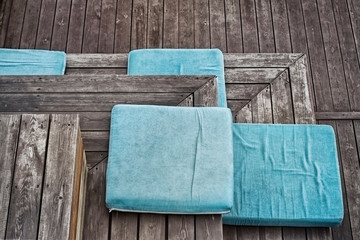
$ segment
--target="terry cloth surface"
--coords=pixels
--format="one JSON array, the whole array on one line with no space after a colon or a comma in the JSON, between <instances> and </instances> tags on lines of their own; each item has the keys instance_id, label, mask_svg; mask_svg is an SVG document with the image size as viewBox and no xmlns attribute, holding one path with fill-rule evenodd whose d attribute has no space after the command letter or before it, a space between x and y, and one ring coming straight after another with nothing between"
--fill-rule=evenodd
<instances>
[{"instance_id":1,"label":"terry cloth surface","mask_svg":"<svg viewBox=\"0 0 360 240\"><path fill-rule=\"evenodd\" d=\"M343 218L343 205L335 136L333 130L330 126L312 125L289 125L233 124L235 187L234 206L230 213L223 216L223 223L234 225L300 226L335 226L340 224Z\"/></svg>"},{"instance_id":2,"label":"terry cloth surface","mask_svg":"<svg viewBox=\"0 0 360 240\"><path fill-rule=\"evenodd\" d=\"M131 75L216 75L218 79L218 107L227 107L226 98L223 55L221 51L217 49L141 49L139 50L134 50L129 53L128 66L128 74Z\"/></svg>"},{"instance_id":3,"label":"terry cloth surface","mask_svg":"<svg viewBox=\"0 0 360 240\"><path fill-rule=\"evenodd\" d=\"M226 108L209 108L205 107L197 108L133 105L117 105L112 109L110 136L109 154L106 178L106 205L111 210L164 213L189 214L222 213L229 212L233 202L233 153L231 124L232 120L231 111Z\"/></svg>"},{"instance_id":4,"label":"terry cloth surface","mask_svg":"<svg viewBox=\"0 0 360 240\"><path fill-rule=\"evenodd\" d=\"M57 51L37 50L16 49L0 49L0 75L64 75L66 64L66 53Z\"/></svg>"}]
</instances>

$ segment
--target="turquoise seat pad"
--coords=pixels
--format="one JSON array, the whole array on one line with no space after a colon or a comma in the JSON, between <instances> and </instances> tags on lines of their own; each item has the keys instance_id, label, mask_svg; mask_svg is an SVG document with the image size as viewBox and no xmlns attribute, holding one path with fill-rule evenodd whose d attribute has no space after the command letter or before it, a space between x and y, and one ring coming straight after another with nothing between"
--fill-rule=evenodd
<instances>
[{"instance_id":1,"label":"turquoise seat pad","mask_svg":"<svg viewBox=\"0 0 360 240\"><path fill-rule=\"evenodd\" d=\"M343 205L335 136L333 130L330 126L312 125L277 125L243 124L233 124L233 129L235 185L234 207L229 214L223 215L223 223L234 225L298 226L335 226L341 223L343 216Z\"/></svg>"},{"instance_id":2,"label":"turquoise seat pad","mask_svg":"<svg viewBox=\"0 0 360 240\"><path fill-rule=\"evenodd\" d=\"M128 62L128 74L131 75L216 75L218 79L218 107L227 107L226 99L223 55L221 51L217 49L142 49L140 50L134 50L130 52Z\"/></svg>"},{"instance_id":3,"label":"turquoise seat pad","mask_svg":"<svg viewBox=\"0 0 360 240\"><path fill-rule=\"evenodd\" d=\"M16 49L0 49L0 75L63 75L65 71L66 63L66 54L63 52L54 51L38 50Z\"/></svg>"},{"instance_id":4,"label":"turquoise seat pad","mask_svg":"<svg viewBox=\"0 0 360 240\"><path fill-rule=\"evenodd\" d=\"M228 212L231 208L233 203L233 155L231 123L232 119L230 110L226 108L195 108L135 105L117 105L112 109L110 135L110 141L106 181L106 201L107 207L113 210L143 212L191 214L220 213Z\"/></svg>"}]
</instances>

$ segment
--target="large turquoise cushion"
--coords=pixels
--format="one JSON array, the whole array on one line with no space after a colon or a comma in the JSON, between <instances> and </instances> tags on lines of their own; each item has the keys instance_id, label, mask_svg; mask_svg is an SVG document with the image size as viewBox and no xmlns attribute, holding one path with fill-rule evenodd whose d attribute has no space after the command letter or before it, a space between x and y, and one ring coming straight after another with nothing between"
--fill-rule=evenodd
<instances>
[{"instance_id":1,"label":"large turquoise cushion","mask_svg":"<svg viewBox=\"0 0 360 240\"><path fill-rule=\"evenodd\" d=\"M234 206L230 213L223 216L223 224L244 225L293 226L332 226L339 225L343 218L343 205L335 136L333 130L330 126L312 125L288 125L234 124L233 129L235 185Z\"/></svg>"},{"instance_id":2,"label":"large turquoise cushion","mask_svg":"<svg viewBox=\"0 0 360 240\"><path fill-rule=\"evenodd\" d=\"M109 154L106 178L106 205L111 210L166 213L189 213L193 214L212 213L225 213L231 209L233 202L233 155L231 123L232 119L230 110L226 108L195 108L135 105L117 105L112 109Z\"/></svg>"},{"instance_id":3,"label":"large turquoise cushion","mask_svg":"<svg viewBox=\"0 0 360 240\"><path fill-rule=\"evenodd\" d=\"M63 75L65 71L66 63L66 53L57 51L37 50L17 49L0 49L0 75Z\"/></svg>"},{"instance_id":4,"label":"large turquoise cushion","mask_svg":"<svg viewBox=\"0 0 360 240\"><path fill-rule=\"evenodd\" d=\"M128 74L131 75L216 75L218 79L218 107L227 107L226 99L224 69L224 61L222 52L217 49L141 49L139 50L134 50L130 52L128 62Z\"/></svg>"}]
</instances>

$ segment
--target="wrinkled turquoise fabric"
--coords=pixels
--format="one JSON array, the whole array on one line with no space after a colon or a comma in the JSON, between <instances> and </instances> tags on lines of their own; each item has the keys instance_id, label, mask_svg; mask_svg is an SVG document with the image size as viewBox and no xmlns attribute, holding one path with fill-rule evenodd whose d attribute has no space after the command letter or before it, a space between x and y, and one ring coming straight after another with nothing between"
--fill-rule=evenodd
<instances>
[{"instance_id":1,"label":"wrinkled turquoise fabric","mask_svg":"<svg viewBox=\"0 0 360 240\"><path fill-rule=\"evenodd\" d=\"M234 206L230 213L223 215L223 224L242 225L293 226L335 226L340 224L343 218L343 205L335 136L333 130L330 126L314 125L233 124L233 130L235 186Z\"/></svg>"},{"instance_id":2,"label":"wrinkled turquoise fabric","mask_svg":"<svg viewBox=\"0 0 360 240\"><path fill-rule=\"evenodd\" d=\"M0 49L0 75L63 75L65 71L66 63L66 54L63 52L55 51L39 50L17 49Z\"/></svg>"},{"instance_id":3,"label":"wrinkled turquoise fabric","mask_svg":"<svg viewBox=\"0 0 360 240\"><path fill-rule=\"evenodd\" d=\"M128 64L128 74L131 75L216 75L218 79L218 107L227 107L225 86L224 69L224 61L222 52L218 49L141 49L139 50L134 50L129 53Z\"/></svg>"},{"instance_id":4,"label":"wrinkled turquoise fabric","mask_svg":"<svg viewBox=\"0 0 360 240\"><path fill-rule=\"evenodd\" d=\"M193 214L210 213L221 213L228 212L233 204L233 152L231 124L232 120L231 111L226 108L197 108L133 105L117 105L112 109L109 152L106 179L106 206L111 210L166 213L189 213Z\"/></svg>"}]
</instances>

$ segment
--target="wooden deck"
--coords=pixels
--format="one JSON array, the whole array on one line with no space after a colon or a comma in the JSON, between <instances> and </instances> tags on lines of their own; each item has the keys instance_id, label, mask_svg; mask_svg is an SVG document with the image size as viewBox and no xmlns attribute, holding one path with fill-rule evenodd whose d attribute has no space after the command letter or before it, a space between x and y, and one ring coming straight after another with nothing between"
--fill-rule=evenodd
<instances>
[{"instance_id":1,"label":"wooden deck","mask_svg":"<svg viewBox=\"0 0 360 240\"><path fill-rule=\"evenodd\" d=\"M275 232L269 228L241 228L223 231L229 239L243 238L244 234L249 234L255 239L263 238L304 239L360 239L360 168L359 163L360 141L360 68L359 64L360 42L360 1L352 0L277 0L182 0L104 0L100 1L92 0L26 0L2 0L4 12L3 24L0 35L0 46L14 48L32 48L62 50L72 53L128 53L131 49L156 47L189 48L201 48L218 47L224 52L235 53L265 53L269 52L286 53L304 53L308 55L311 85L310 89L314 98L317 119L319 123L332 125L335 129L339 144L345 203L345 217L342 225L329 231L325 229L317 231L310 229L289 232L287 228L280 228ZM102 152L92 155L90 159L107 158ZM99 228L108 228L108 223L97 223ZM124 68L113 68L113 72L124 73ZM93 69L93 74L103 70ZM230 99L229 106L235 108ZM70 70L76 73L78 69Z\"/></svg>"}]
</instances>

